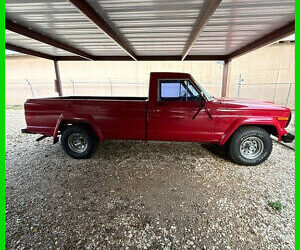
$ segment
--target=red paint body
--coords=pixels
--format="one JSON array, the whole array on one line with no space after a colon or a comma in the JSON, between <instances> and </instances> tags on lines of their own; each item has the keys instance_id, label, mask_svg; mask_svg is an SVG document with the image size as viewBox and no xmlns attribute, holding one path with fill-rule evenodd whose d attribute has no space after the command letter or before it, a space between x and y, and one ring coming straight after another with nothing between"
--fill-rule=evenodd
<instances>
[{"instance_id":1,"label":"red paint body","mask_svg":"<svg viewBox=\"0 0 300 250\"><path fill-rule=\"evenodd\" d=\"M284 129L288 121L280 121L277 117L290 117L290 109L285 107L262 101L227 99L212 99L204 103L211 116L211 120L203 107L194 120L193 117L199 108L199 101L159 101L158 79L188 79L192 82L194 81L189 74L181 73L150 73L149 98L126 98L66 97L33 99L27 100L25 104L25 113L28 132L46 135L56 138L62 124L69 123L88 123L95 132L100 140L113 139L175 141L213 142L222 145L227 141L237 128L244 125L256 125L264 127L277 136L279 140L288 132Z\"/></svg>"}]
</instances>

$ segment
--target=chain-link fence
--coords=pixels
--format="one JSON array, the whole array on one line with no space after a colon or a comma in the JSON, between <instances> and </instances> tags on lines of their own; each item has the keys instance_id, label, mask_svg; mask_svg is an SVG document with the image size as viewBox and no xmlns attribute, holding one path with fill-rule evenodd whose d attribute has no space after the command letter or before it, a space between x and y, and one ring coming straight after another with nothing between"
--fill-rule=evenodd
<instances>
[{"instance_id":1,"label":"chain-link fence","mask_svg":"<svg viewBox=\"0 0 300 250\"><path fill-rule=\"evenodd\" d=\"M280 78L288 79L289 77L283 77L281 76L286 73L279 70L274 70L270 72L264 70L264 74L260 76L259 71L255 74L240 74L233 76L231 81L230 88L230 97L244 98L253 99L258 99L289 107L294 109L295 105L295 85L294 81L287 82L285 81L280 81ZM293 81L293 77L289 78L292 79Z\"/></svg>"},{"instance_id":2,"label":"chain-link fence","mask_svg":"<svg viewBox=\"0 0 300 250\"><path fill-rule=\"evenodd\" d=\"M62 79L62 85L63 95L68 96L74 95L87 96L116 96L147 97L149 84L148 81L132 79L112 78L99 78L94 80L78 79ZM241 73L236 77L234 77L230 85L230 89L229 96L238 98L257 99L269 101L292 108L294 108L295 99L294 90L295 83L290 82L265 83L261 81L253 82L250 81L251 77L244 77ZM6 105L21 105L29 98L33 98L58 96L55 90L54 80L44 81L37 79L24 79L24 81L6 81ZM221 95L222 83L208 83L203 80L198 82L212 95L218 97Z\"/></svg>"},{"instance_id":3,"label":"chain-link fence","mask_svg":"<svg viewBox=\"0 0 300 250\"><path fill-rule=\"evenodd\" d=\"M68 96L71 95L77 95L83 96L81 95L100 96L129 96L134 97L132 96L144 97L148 96L148 82L142 81L143 80L127 79L126 80L119 78L99 78L92 80L85 80L83 79L79 80L67 79L63 79L62 84L63 94Z\"/></svg>"},{"instance_id":4,"label":"chain-link fence","mask_svg":"<svg viewBox=\"0 0 300 250\"><path fill-rule=\"evenodd\" d=\"M108 78L98 78L100 79L88 80L83 79L79 80L67 79L62 79L62 91L64 96L117 96L144 97L148 96L148 82L138 81L134 79ZM48 81L36 79L24 79L23 81L17 80L6 80L6 105L23 105L26 99L33 98L51 97L58 96L58 94L55 90L55 86L54 81L48 80Z\"/></svg>"}]
</instances>

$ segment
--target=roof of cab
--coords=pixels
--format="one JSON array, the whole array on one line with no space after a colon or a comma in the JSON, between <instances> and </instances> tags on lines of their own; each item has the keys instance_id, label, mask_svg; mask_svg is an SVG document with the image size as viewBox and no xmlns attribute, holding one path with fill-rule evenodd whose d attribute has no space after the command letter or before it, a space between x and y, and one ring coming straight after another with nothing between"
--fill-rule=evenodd
<instances>
[{"instance_id":1,"label":"roof of cab","mask_svg":"<svg viewBox=\"0 0 300 250\"><path fill-rule=\"evenodd\" d=\"M150 77L172 77L176 78L180 77L189 78L191 75L189 73L179 72L151 72Z\"/></svg>"}]
</instances>

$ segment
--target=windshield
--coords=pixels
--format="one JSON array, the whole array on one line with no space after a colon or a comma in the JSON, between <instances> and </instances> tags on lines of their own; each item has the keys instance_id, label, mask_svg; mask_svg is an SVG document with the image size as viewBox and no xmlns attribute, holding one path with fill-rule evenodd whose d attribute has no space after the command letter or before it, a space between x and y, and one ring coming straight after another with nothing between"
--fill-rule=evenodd
<instances>
[{"instance_id":1,"label":"windshield","mask_svg":"<svg viewBox=\"0 0 300 250\"><path fill-rule=\"evenodd\" d=\"M199 84L195 79L191 76L192 81L195 83L201 92L202 95L209 101L213 99L213 97L201 86Z\"/></svg>"}]
</instances>

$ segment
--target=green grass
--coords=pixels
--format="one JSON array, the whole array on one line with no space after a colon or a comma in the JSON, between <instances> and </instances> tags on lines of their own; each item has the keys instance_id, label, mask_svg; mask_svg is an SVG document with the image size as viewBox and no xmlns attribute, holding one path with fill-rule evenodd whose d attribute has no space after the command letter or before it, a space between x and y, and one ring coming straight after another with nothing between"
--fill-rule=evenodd
<instances>
[{"instance_id":1,"label":"green grass","mask_svg":"<svg viewBox=\"0 0 300 250\"><path fill-rule=\"evenodd\" d=\"M273 202L269 201L268 204L271 208L280 212L281 212L281 210L285 207L280 203L282 202L278 201Z\"/></svg>"}]
</instances>

